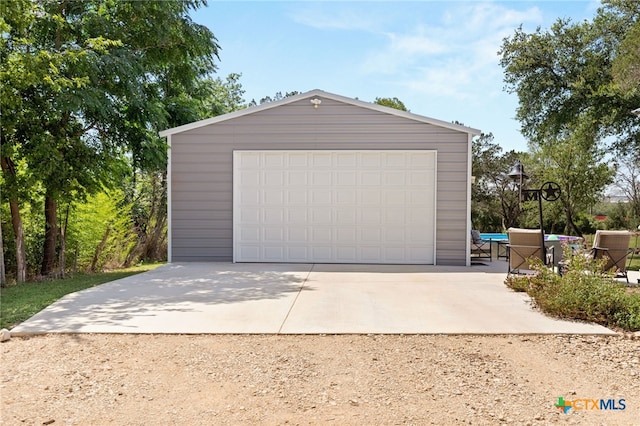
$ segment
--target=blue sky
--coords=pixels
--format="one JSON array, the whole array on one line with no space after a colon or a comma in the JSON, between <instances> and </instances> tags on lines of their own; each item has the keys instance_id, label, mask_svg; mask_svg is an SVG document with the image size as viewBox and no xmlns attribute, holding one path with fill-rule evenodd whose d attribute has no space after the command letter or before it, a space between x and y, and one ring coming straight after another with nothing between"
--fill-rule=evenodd
<instances>
[{"instance_id":1,"label":"blue sky","mask_svg":"<svg viewBox=\"0 0 640 426\"><path fill-rule=\"evenodd\" d=\"M593 0L571 1L408 1L404 2L330 1L209 1L209 6L192 15L193 20L210 28L217 38L221 48L217 75L223 78L232 73L240 73L246 101L281 92L318 89L371 102L377 97L397 97L414 113L446 121L457 121L495 135L495 141L506 150L527 151L526 141L519 131L520 125L514 118L518 97L504 91L503 74L497 53L504 37L511 36L520 25L528 32L539 26L546 30L557 18L569 18L576 22L593 18L601 2Z\"/></svg>"}]
</instances>

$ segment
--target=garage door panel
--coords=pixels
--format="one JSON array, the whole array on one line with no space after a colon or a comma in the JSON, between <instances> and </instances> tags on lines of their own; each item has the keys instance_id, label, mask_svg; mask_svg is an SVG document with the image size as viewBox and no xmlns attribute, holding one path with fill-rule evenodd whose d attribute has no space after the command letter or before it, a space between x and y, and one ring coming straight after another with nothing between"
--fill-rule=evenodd
<instances>
[{"instance_id":1,"label":"garage door panel","mask_svg":"<svg viewBox=\"0 0 640 426\"><path fill-rule=\"evenodd\" d=\"M377 152L362 152L360 156L360 162L359 167L363 169L370 168L380 168L381 162L381 153Z\"/></svg>"},{"instance_id":2,"label":"garage door panel","mask_svg":"<svg viewBox=\"0 0 640 426\"><path fill-rule=\"evenodd\" d=\"M329 171L315 171L310 174L311 178L310 185L325 186L330 187L332 184L332 173L329 169Z\"/></svg>"},{"instance_id":3,"label":"garage door panel","mask_svg":"<svg viewBox=\"0 0 640 426\"><path fill-rule=\"evenodd\" d=\"M336 153L335 157L338 167L347 167L351 168L355 170L357 169L357 161L358 155L354 152L347 152L343 153Z\"/></svg>"},{"instance_id":4,"label":"garage door panel","mask_svg":"<svg viewBox=\"0 0 640 426\"><path fill-rule=\"evenodd\" d=\"M239 241L242 243L259 243L261 240L260 234L262 229L257 226L244 226L238 233Z\"/></svg>"},{"instance_id":5,"label":"garage door panel","mask_svg":"<svg viewBox=\"0 0 640 426\"><path fill-rule=\"evenodd\" d=\"M279 245L277 246L269 245L265 245L263 251L263 256L264 261L271 262L280 262L284 257L284 247Z\"/></svg>"},{"instance_id":6,"label":"garage door panel","mask_svg":"<svg viewBox=\"0 0 640 426\"><path fill-rule=\"evenodd\" d=\"M382 211L369 209L365 207L358 208L359 223L365 225L382 225Z\"/></svg>"},{"instance_id":7,"label":"garage door panel","mask_svg":"<svg viewBox=\"0 0 640 426\"><path fill-rule=\"evenodd\" d=\"M306 192L304 186L299 188L293 188L286 193L286 205L293 205L298 204L306 206L309 202L308 198L308 194Z\"/></svg>"},{"instance_id":8,"label":"garage door panel","mask_svg":"<svg viewBox=\"0 0 640 426\"><path fill-rule=\"evenodd\" d=\"M407 197L406 191L402 189L390 189L388 190L382 190L381 194L383 202L387 205L400 205L405 206Z\"/></svg>"},{"instance_id":9,"label":"garage door panel","mask_svg":"<svg viewBox=\"0 0 640 426\"><path fill-rule=\"evenodd\" d=\"M284 171L266 171L263 175L263 181L265 185L278 187L282 187L284 184Z\"/></svg>"},{"instance_id":10,"label":"garage door panel","mask_svg":"<svg viewBox=\"0 0 640 426\"><path fill-rule=\"evenodd\" d=\"M402 244L406 240L405 229L402 227L388 227L384 229L384 242L390 244Z\"/></svg>"},{"instance_id":11,"label":"garage door panel","mask_svg":"<svg viewBox=\"0 0 640 426\"><path fill-rule=\"evenodd\" d=\"M295 246L286 246L286 257L289 262L308 262L310 257L307 246L299 246L293 245Z\"/></svg>"},{"instance_id":12,"label":"garage door panel","mask_svg":"<svg viewBox=\"0 0 640 426\"><path fill-rule=\"evenodd\" d=\"M378 206L382 203L381 193L379 189L361 188L359 192L360 194L359 201L362 206Z\"/></svg>"},{"instance_id":13,"label":"garage door panel","mask_svg":"<svg viewBox=\"0 0 640 426\"><path fill-rule=\"evenodd\" d=\"M309 204L316 206L324 206L331 205L333 197L333 193L332 189L328 186L324 186L317 188L311 192L309 199Z\"/></svg>"},{"instance_id":14,"label":"garage door panel","mask_svg":"<svg viewBox=\"0 0 640 426\"><path fill-rule=\"evenodd\" d=\"M335 200L338 204L342 206L347 205L357 205L357 191L352 188L341 188L339 187L334 190L335 196Z\"/></svg>"},{"instance_id":15,"label":"garage door panel","mask_svg":"<svg viewBox=\"0 0 640 426\"><path fill-rule=\"evenodd\" d=\"M432 256L433 254L431 250L427 248L421 247L408 247L407 249L408 253L408 257L409 261L417 263L424 259L428 256Z\"/></svg>"},{"instance_id":16,"label":"garage door panel","mask_svg":"<svg viewBox=\"0 0 640 426\"><path fill-rule=\"evenodd\" d=\"M334 239L337 244L351 244L355 241L357 241L357 229L353 228L334 230Z\"/></svg>"},{"instance_id":17,"label":"garage door panel","mask_svg":"<svg viewBox=\"0 0 640 426\"><path fill-rule=\"evenodd\" d=\"M405 247L397 246L385 246L384 249L384 261L391 263L406 263L408 259L405 252Z\"/></svg>"},{"instance_id":18,"label":"garage door panel","mask_svg":"<svg viewBox=\"0 0 640 426\"><path fill-rule=\"evenodd\" d=\"M381 183L381 171L363 171L360 175L360 184L366 186L372 186L379 187Z\"/></svg>"},{"instance_id":19,"label":"garage door panel","mask_svg":"<svg viewBox=\"0 0 640 426\"><path fill-rule=\"evenodd\" d=\"M372 244L380 245L383 243L382 230L378 227L371 227L359 226L358 233L360 243L371 245Z\"/></svg>"},{"instance_id":20,"label":"garage door panel","mask_svg":"<svg viewBox=\"0 0 640 426\"><path fill-rule=\"evenodd\" d=\"M254 245L243 244L237 247L237 257L246 259L261 258L261 253L259 247Z\"/></svg>"},{"instance_id":21,"label":"garage door panel","mask_svg":"<svg viewBox=\"0 0 640 426\"><path fill-rule=\"evenodd\" d=\"M334 212L336 221L342 225L350 225L355 226L357 223L357 218L358 212L356 206L346 206L343 208L334 208Z\"/></svg>"},{"instance_id":22,"label":"garage door panel","mask_svg":"<svg viewBox=\"0 0 640 426\"><path fill-rule=\"evenodd\" d=\"M282 225L285 222L284 217L285 213L281 207L277 208L264 208L263 210L264 216L263 223L266 223Z\"/></svg>"},{"instance_id":23,"label":"garage door panel","mask_svg":"<svg viewBox=\"0 0 640 426\"><path fill-rule=\"evenodd\" d=\"M306 225L309 221L308 214L310 210L306 207L301 207L291 206L286 209L286 213L287 223L290 225L299 225L301 224Z\"/></svg>"},{"instance_id":24,"label":"garage door panel","mask_svg":"<svg viewBox=\"0 0 640 426\"><path fill-rule=\"evenodd\" d=\"M246 189L240 194L239 194L241 206L245 206L253 204L253 205L257 205L261 204L261 191L256 187L251 187L245 186Z\"/></svg>"},{"instance_id":25,"label":"garage door panel","mask_svg":"<svg viewBox=\"0 0 640 426\"><path fill-rule=\"evenodd\" d=\"M381 247L370 247L364 246L366 247L360 247L360 252L359 253L361 261L373 263L374 262L381 262L380 259L382 259L382 251Z\"/></svg>"},{"instance_id":26,"label":"garage door panel","mask_svg":"<svg viewBox=\"0 0 640 426\"><path fill-rule=\"evenodd\" d=\"M403 187L407 184L406 179L406 174L401 171L392 171L390 172L383 172L383 179L384 185L389 186L394 186Z\"/></svg>"},{"instance_id":27,"label":"garage door panel","mask_svg":"<svg viewBox=\"0 0 640 426\"><path fill-rule=\"evenodd\" d=\"M306 224L300 228L300 226L290 225L286 228L287 242L290 244L305 244L305 245L309 243L309 233Z\"/></svg>"},{"instance_id":28,"label":"garage door panel","mask_svg":"<svg viewBox=\"0 0 640 426\"><path fill-rule=\"evenodd\" d=\"M246 207L248 208L241 208L239 213L242 223L249 224L256 224L256 225L261 223L260 215L260 211L256 207L252 208Z\"/></svg>"},{"instance_id":29,"label":"garage door panel","mask_svg":"<svg viewBox=\"0 0 640 426\"><path fill-rule=\"evenodd\" d=\"M328 245L317 244L310 248L310 255L314 262L326 263L333 262L333 251L332 246Z\"/></svg>"},{"instance_id":30,"label":"garage door panel","mask_svg":"<svg viewBox=\"0 0 640 426\"><path fill-rule=\"evenodd\" d=\"M311 154L311 160L310 164L314 167L331 167L333 154L330 152L320 152L316 151L312 156Z\"/></svg>"},{"instance_id":31,"label":"garage door panel","mask_svg":"<svg viewBox=\"0 0 640 426\"><path fill-rule=\"evenodd\" d=\"M310 156L309 158L307 152L302 151L300 152L290 152L288 156L288 167L291 169L301 168L306 170L308 169Z\"/></svg>"},{"instance_id":32,"label":"garage door panel","mask_svg":"<svg viewBox=\"0 0 640 426\"><path fill-rule=\"evenodd\" d=\"M337 258L342 259L344 263L358 263L357 247L337 247L335 254Z\"/></svg>"},{"instance_id":33,"label":"garage door panel","mask_svg":"<svg viewBox=\"0 0 640 426\"><path fill-rule=\"evenodd\" d=\"M384 208L383 215L383 223L389 225L402 224L404 227L405 221L405 209L398 207L393 207L389 208Z\"/></svg>"},{"instance_id":34,"label":"garage door panel","mask_svg":"<svg viewBox=\"0 0 640 426\"><path fill-rule=\"evenodd\" d=\"M284 164L284 158L277 152L270 153L266 152L262 157L263 163L263 169L271 169L279 171L283 171L285 169Z\"/></svg>"},{"instance_id":35,"label":"garage door panel","mask_svg":"<svg viewBox=\"0 0 640 426\"><path fill-rule=\"evenodd\" d=\"M335 185L339 187L342 186L353 186L357 184L357 177L358 175L356 171L336 171L335 174Z\"/></svg>"},{"instance_id":36,"label":"garage door panel","mask_svg":"<svg viewBox=\"0 0 640 426\"><path fill-rule=\"evenodd\" d=\"M310 239L312 242L325 243L329 244L332 242L333 228L330 226L322 226L314 225L310 230Z\"/></svg>"},{"instance_id":37,"label":"garage door panel","mask_svg":"<svg viewBox=\"0 0 640 426\"><path fill-rule=\"evenodd\" d=\"M398 263L434 263L435 243L435 152L425 151L235 151L234 159L234 260L252 262Z\"/></svg>"},{"instance_id":38,"label":"garage door panel","mask_svg":"<svg viewBox=\"0 0 640 426\"><path fill-rule=\"evenodd\" d=\"M435 156L430 152L423 152L421 153L416 153L409 157L410 161L410 166L416 168L426 169L433 170L435 169Z\"/></svg>"},{"instance_id":39,"label":"garage door panel","mask_svg":"<svg viewBox=\"0 0 640 426\"><path fill-rule=\"evenodd\" d=\"M284 202L284 192L280 189L276 189L268 187L262 188L262 200L263 204L270 205L282 205Z\"/></svg>"},{"instance_id":40,"label":"garage door panel","mask_svg":"<svg viewBox=\"0 0 640 426\"><path fill-rule=\"evenodd\" d=\"M315 225L330 225L334 222L333 217L333 209L330 207L317 207L311 210L311 222Z\"/></svg>"},{"instance_id":41,"label":"garage door panel","mask_svg":"<svg viewBox=\"0 0 640 426\"><path fill-rule=\"evenodd\" d=\"M277 242L281 243L285 242L284 229L281 227L268 227L263 229L263 239L266 243L270 243Z\"/></svg>"}]
</instances>

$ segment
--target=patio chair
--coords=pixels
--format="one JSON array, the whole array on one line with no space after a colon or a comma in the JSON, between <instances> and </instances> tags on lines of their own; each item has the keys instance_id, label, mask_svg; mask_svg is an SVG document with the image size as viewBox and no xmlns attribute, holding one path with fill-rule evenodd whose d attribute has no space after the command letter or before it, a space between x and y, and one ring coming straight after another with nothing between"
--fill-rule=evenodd
<instances>
[{"instance_id":1,"label":"patio chair","mask_svg":"<svg viewBox=\"0 0 640 426\"><path fill-rule=\"evenodd\" d=\"M482 240L479 230L471 230L470 254L472 260L477 259L487 259L492 260L492 247L491 240Z\"/></svg>"},{"instance_id":2,"label":"patio chair","mask_svg":"<svg viewBox=\"0 0 640 426\"><path fill-rule=\"evenodd\" d=\"M553 247L541 247L541 229L535 229L509 228L507 232L509 241L507 246L508 254L508 275L513 274L533 274L532 259L538 259L546 265L553 264Z\"/></svg>"},{"instance_id":3,"label":"patio chair","mask_svg":"<svg viewBox=\"0 0 640 426\"><path fill-rule=\"evenodd\" d=\"M633 251L629 247L631 233L627 231L611 231L597 230L594 239L593 246L589 255L595 260L606 259L601 272L605 272L613 270L615 273L615 278L625 278L628 284L629 282L626 267L627 256Z\"/></svg>"}]
</instances>

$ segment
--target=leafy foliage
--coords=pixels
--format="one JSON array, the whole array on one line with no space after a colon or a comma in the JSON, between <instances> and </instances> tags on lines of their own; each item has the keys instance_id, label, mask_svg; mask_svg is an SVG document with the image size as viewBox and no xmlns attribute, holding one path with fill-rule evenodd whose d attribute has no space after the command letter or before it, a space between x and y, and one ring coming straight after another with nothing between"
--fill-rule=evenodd
<instances>
[{"instance_id":1,"label":"leafy foliage","mask_svg":"<svg viewBox=\"0 0 640 426\"><path fill-rule=\"evenodd\" d=\"M254 98L249 102L248 106L255 106L259 104L262 104L270 102L282 100L282 99L300 94L300 92L296 91L287 92L283 93L279 91L278 92L277 91L273 97L272 97L268 95L260 99L259 103L257 103Z\"/></svg>"},{"instance_id":2,"label":"leafy foliage","mask_svg":"<svg viewBox=\"0 0 640 426\"><path fill-rule=\"evenodd\" d=\"M501 50L501 64L505 70L505 82L508 90L517 93L519 100L517 119L522 123L522 132L535 144L566 139L575 130L592 136L594 144L607 143L610 138L615 138L614 146L621 152L640 152L640 126L637 119L629 112L640 105L640 93L636 84L633 90L623 90L614 78L613 63L618 51L626 52L636 39L637 26L640 15L640 3L633 0L613 0L604 3L593 20L576 23L560 18L547 32L539 28L529 35L520 28L510 37L504 40ZM634 60L624 61L620 58L617 67L627 70Z\"/></svg>"},{"instance_id":3,"label":"leafy foliage","mask_svg":"<svg viewBox=\"0 0 640 426\"><path fill-rule=\"evenodd\" d=\"M119 266L133 244L133 234L131 230L131 204L125 203L124 193L120 190L115 190L100 192L88 197L86 202L79 204L70 210L71 219L67 237L67 245L74 256L69 256L67 267L82 270L101 270L106 267L113 266ZM104 245L100 245L104 238Z\"/></svg>"},{"instance_id":4,"label":"leafy foliage","mask_svg":"<svg viewBox=\"0 0 640 426\"><path fill-rule=\"evenodd\" d=\"M44 238L42 242L42 275L52 274L61 237L57 210L73 202L77 203L107 188L117 187L131 175L141 171L157 172L166 169L166 144L158 135L159 130L203 118L212 107L205 102L211 91L209 75L215 70L218 48L217 42L210 30L192 21L188 13L205 4L202 0L160 1L132 1L88 0L80 2L15 0L0 3L0 61L0 108L3 112L0 153L4 178L3 189L8 195L14 229L22 229L20 213L32 198L44 197ZM17 240L25 238L14 233ZM24 246L20 240L15 246Z\"/></svg>"},{"instance_id":5,"label":"leafy foliage","mask_svg":"<svg viewBox=\"0 0 640 426\"><path fill-rule=\"evenodd\" d=\"M518 201L518 194L513 184L507 175L518 159L525 156L513 151L503 153L501 147L495 143L493 135L489 133L480 135L472 140L472 174L475 178L475 182L472 186L472 224L475 229L480 229L486 232L500 232L512 226L518 226L521 213L521 207Z\"/></svg>"},{"instance_id":6,"label":"leafy foliage","mask_svg":"<svg viewBox=\"0 0 640 426\"><path fill-rule=\"evenodd\" d=\"M582 253L572 253L570 248L565 248L566 269L561 277L538 261L534 266L536 275L522 276L511 275L507 278L506 285L517 291L526 291L533 299L538 307L544 312L557 317L590 321L596 322L608 326L619 327L630 331L640 330L640 293L627 291L624 285L616 281L611 274L601 272L602 262L594 262Z\"/></svg>"},{"instance_id":7,"label":"leafy foliage","mask_svg":"<svg viewBox=\"0 0 640 426\"><path fill-rule=\"evenodd\" d=\"M607 186L612 183L615 175L615 168L605 158L605 151L593 142L593 135L585 134L579 129L561 139L548 140L543 144L539 144L532 150L531 169L535 178L531 185L535 187L541 187L546 181L553 181L559 184L562 190L559 201L550 204L561 209L555 217L560 218L564 217L563 226L555 228L566 234L582 236L583 231L579 224L578 218L580 213L586 211L600 200ZM547 229L554 227L551 222Z\"/></svg>"},{"instance_id":8,"label":"leafy foliage","mask_svg":"<svg viewBox=\"0 0 640 426\"><path fill-rule=\"evenodd\" d=\"M409 111L406 107L404 103L396 97L390 98L384 98L376 97L374 103L380 105L404 111Z\"/></svg>"}]
</instances>

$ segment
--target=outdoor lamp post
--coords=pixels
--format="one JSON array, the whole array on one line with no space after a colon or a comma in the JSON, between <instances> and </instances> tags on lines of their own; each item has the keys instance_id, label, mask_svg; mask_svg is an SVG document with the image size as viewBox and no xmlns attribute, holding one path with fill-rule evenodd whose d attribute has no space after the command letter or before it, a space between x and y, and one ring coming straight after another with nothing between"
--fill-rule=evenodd
<instances>
[{"instance_id":1,"label":"outdoor lamp post","mask_svg":"<svg viewBox=\"0 0 640 426\"><path fill-rule=\"evenodd\" d=\"M528 180L529 176L524 172L524 168L521 162L519 160L513 167L511 171L508 175L514 181L518 182L519 194L519 202L528 201L538 201L539 218L539 222L541 233L541 240L540 245L543 257L545 252L542 204L543 199L547 201L555 201L560 197L561 191L560 187L557 183L549 181L544 183L540 189L523 189L524 181Z\"/></svg>"}]
</instances>

